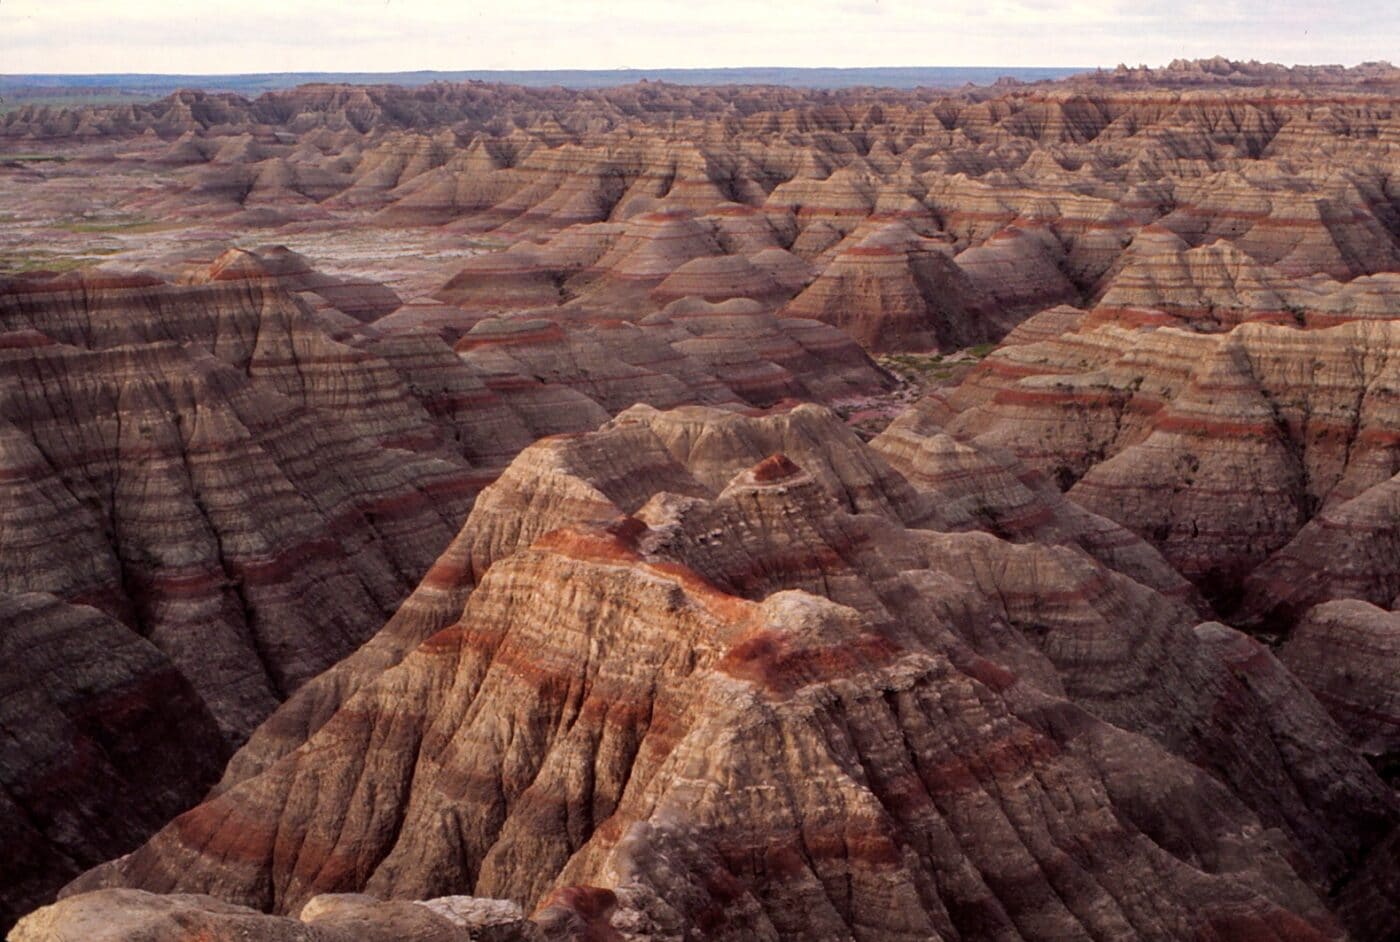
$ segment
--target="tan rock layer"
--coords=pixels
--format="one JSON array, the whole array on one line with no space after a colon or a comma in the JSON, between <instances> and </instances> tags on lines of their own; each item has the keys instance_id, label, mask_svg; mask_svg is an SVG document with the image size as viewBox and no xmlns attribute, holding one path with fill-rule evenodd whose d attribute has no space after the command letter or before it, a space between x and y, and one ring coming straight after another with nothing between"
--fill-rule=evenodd
<instances>
[{"instance_id":1,"label":"tan rock layer","mask_svg":"<svg viewBox=\"0 0 1400 942\"><path fill-rule=\"evenodd\" d=\"M919 530L921 500L939 495L913 485L821 410L805 406L782 417L633 409L597 434L542 443L524 452L463 531L485 568L457 620L357 689L306 741L174 822L133 855L86 875L72 891L119 884L163 892L204 892L273 912L294 912L319 892L363 891L402 899L465 891L522 900L542 918L560 900L602 916L625 939L700 932L711 938L833 937L867 932L890 938L1107 933L1154 938L1328 938L1340 933L1323 897L1400 815L1389 793L1312 696L1261 646L1221 625L1196 628L1190 610L1096 561L1077 546L1015 546L990 535ZM613 902L592 910L593 886Z\"/></svg>"}]
</instances>

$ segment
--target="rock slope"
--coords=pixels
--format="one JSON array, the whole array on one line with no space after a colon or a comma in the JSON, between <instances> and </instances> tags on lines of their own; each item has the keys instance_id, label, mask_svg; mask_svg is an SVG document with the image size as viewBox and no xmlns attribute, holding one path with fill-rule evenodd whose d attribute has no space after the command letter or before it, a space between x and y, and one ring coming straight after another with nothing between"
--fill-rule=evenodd
<instances>
[{"instance_id":1,"label":"rock slope","mask_svg":"<svg viewBox=\"0 0 1400 942\"><path fill-rule=\"evenodd\" d=\"M1393 432L1396 379L1390 352L1399 339L1394 320L1364 320L1313 330L1251 322L1222 333L1200 333L1171 326L1128 326L1090 314L1072 330L1043 340L1003 347L957 387L923 408L953 436L1009 450L1059 483L1074 501L1149 539L1227 613L1280 632L1312 605L1330 598L1359 598L1388 606L1400 589L1387 545L1394 524L1392 476L1399 470Z\"/></svg>"},{"instance_id":2,"label":"rock slope","mask_svg":"<svg viewBox=\"0 0 1400 942\"><path fill-rule=\"evenodd\" d=\"M216 779L228 752L214 717L194 685L159 647L93 607L67 603L46 592L17 592L0 597L0 654L6 667L0 678L0 728L5 759L0 768L4 859L0 866L0 886L6 887L1 910L8 922L50 900L58 885L103 860L125 852L186 807Z\"/></svg>"},{"instance_id":3,"label":"rock slope","mask_svg":"<svg viewBox=\"0 0 1400 942\"><path fill-rule=\"evenodd\" d=\"M22 923L24 938L525 938L1388 938L1400 917L1394 623L1400 599L1399 204L1395 182L1400 72L1387 65L1289 68L1216 59L955 92L637 86L593 91L438 84L415 89L313 85L255 98L184 91L157 102L76 108L25 106L0 114L0 145L47 158L0 163L0 273L0 319L0 646L8 865L0 865L0 928L85 870L63 900Z\"/></svg>"},{"instance_id":4,"label":"rock slope","mask_svg":"<svg viewBox=\"0 0 1400 942\"><path fill-rule=\"evenodd\" d=\"M462 892L517 899L541 916L562 899L583 917L602 894L607 925L620 936L974 938L1090 932L1164 938L1332 938L1340 932L1327 893L1397 819L1396 801L1316 700L1260 645L1098 561L1083 549L927 528L944 495L907 479L823 411L807 406L768 418L701 410L632 409L595 434L532 446L484 496L462 534L475 584L459 614L392 666L366 678L306 741L176 820L136 853L86 875L69 892L109 885L207 894L269 912L294 913L319 893L349 891L410 900ZM1068 533L1085 524L1082 510L1057 523ZM1143 546L1123 558L1151 560Z\"/></svg>"},{"instance_id":5,"label":"rock slope","mask_svg":"<svg viewBox=\"0 0 1400 942\"><path fill-rule=\"evenodd\" d=\"M460 356L433 334L378 331L362 319L397 303L307 269L304 258L273 248L257 252L232 250L175 286L150 276L95 273L0 282L0 431L6 472L0 495L0 587L6 593L45 593L102 611L129 644L150 644L197 704L185 738L189 756L148 770L159 801L96 776L83 780L78 758L51 757L58 794L76 793L65 814L127 817L122 827L58 835L42 818L23 841L35 847L3 882L8 919L31 907L78 870L125 850L208 788L223 761L279 704L361 645L393 614L458 529L479 489L536 437L592 427L640 399L667 406L689 401L768 404L784 397L829 398L881 389L889 381L859 348L833 329L736 307L681 307L649 329L657 338L651 348L613 330L589 345L580 334L556 352L522 349L479 329ZM117 724L103 748L145 750L141 728ZM620 350L639 365L611 380L596 372ZM156 698L151 730L188 708ZM25 781L37 759L19 750L5 772ZM8 668L19 690L28 680L18 659Z\"/></svg>"}]
</instances>

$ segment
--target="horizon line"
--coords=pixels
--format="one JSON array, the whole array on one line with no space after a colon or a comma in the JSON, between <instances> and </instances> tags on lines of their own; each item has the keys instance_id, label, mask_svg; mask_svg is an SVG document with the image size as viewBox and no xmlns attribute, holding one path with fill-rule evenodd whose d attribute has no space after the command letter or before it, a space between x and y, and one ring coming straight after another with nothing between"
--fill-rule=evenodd
<instances>
[{"instance_id":1,"label":"horizon line","mask_svg":"<svg viewBox=\"0 0 1400 942\"><path fill-rule=\"evenodd\" d=\"M215 78L263 75L313 75L336 74L381 75L483 73L619 72L755 71L759 70L820 71L855 71L965 69L993 70L997 69L1038 70L1104 69L1117 67L1081 65L976 65L953 64L948 65L813 66L767 65L723 66L696 66L552 68L465 68L453 69L431 68L388 70L320 69L286 71L200 72L124 72L118 71L10 72L0 72L0 77L130 76L174 77L194 76ZM1297 65L1342 65L1338 63L1300 63Z\"/></svg>"}]
</instances>

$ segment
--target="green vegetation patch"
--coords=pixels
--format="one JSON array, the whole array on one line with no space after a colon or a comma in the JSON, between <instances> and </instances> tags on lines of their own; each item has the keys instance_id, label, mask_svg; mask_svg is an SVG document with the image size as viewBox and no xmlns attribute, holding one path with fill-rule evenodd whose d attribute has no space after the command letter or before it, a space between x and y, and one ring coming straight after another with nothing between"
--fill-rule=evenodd
<instances>
[{"instance_id":1,"label":"green vegetation patch","mask_svg":"<svg viewBox=\"0 0 1400 942\"><path fill-rule=\"evenodd\" d=\"M59 273L65 273L97 264L101 256L115 254L116 249L94 249L80 255L63 255L39 252L24 254L10 254L0 251L0 274L20 274L45 271Z\"/></svg>"},{"instance_id":2,"label":"green vegetation patch","mask_svg":"<svg viewBox=\"0 0 1400 942\"><path fill-rule=\"evenodd\" d=\"M169 223L162 222L143 217L111 217L103 218L65 220L54 223L54 227L68 232L81 234L123 232L135 233L156 231L169 227Z\"/></svg>"},{"instance_id":3,"label":"green vegetation patch","mask_svg":"<svg viewBox=\"0 0 1400 942\"><path fill-rule=\"evenodd\" d=\"M919 382L945 380L953 376L953 366L940 354L899 353L881 356L877 358L881 366L908 381Z\"/></svg>"}]
</instances>

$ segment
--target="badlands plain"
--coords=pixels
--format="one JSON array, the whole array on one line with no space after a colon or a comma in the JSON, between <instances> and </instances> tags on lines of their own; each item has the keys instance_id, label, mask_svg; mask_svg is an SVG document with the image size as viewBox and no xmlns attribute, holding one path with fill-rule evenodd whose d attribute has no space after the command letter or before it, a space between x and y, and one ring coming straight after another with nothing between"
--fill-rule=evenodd
<instances>
[{"instance_id":1,"label":"badlands plain","mask_svg":"<svg viewBox=\"0 0 1400 942\"><path fill-rule=\"evenodd\" d=\"M17 107L0 114L0 921L16 942L82 940L1192 939L1196 941L1395 939L1400 903L1400 69L1289 67L1211 60L949 91L639 84L591 91L467 83L415 87L308 85L256 97L185 90L147 103Z\"/></svg>"}]
</instances>

